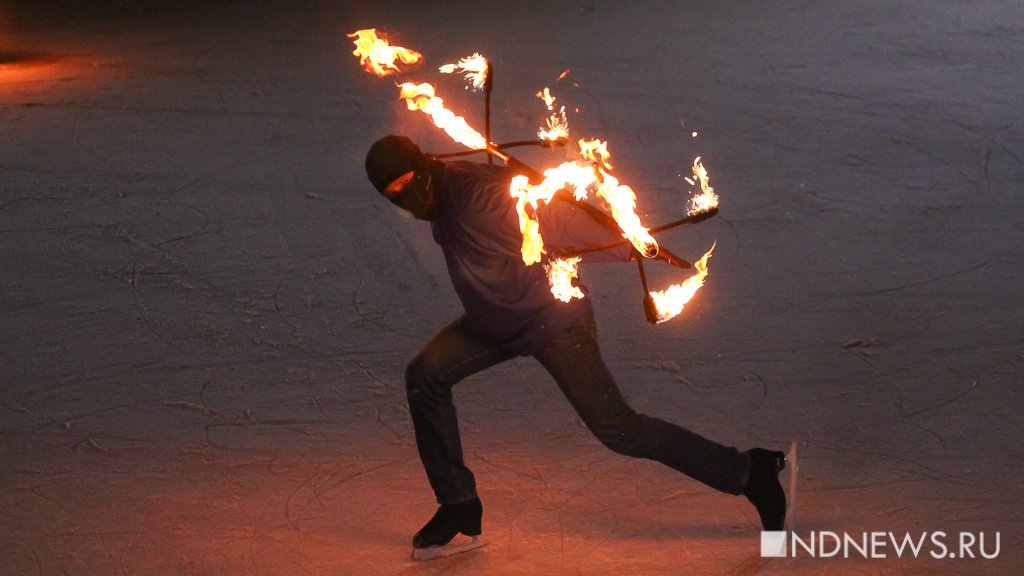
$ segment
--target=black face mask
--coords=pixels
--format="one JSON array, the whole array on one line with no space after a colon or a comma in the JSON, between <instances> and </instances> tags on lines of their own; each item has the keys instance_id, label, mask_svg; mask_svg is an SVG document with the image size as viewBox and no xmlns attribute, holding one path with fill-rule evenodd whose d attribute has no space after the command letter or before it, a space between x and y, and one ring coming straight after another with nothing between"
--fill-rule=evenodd
<instances>
[{"instance_id":1,"label":"black face mask","mask_svg":"<svg viewBox=\"0 0 1024 576\"><path fill-rule=\"evenodd\" d=\"M395 193L385 193L389 200L396 205L408 211L417 219L427 221L435 220L437 213L437 196L432 173L430 169L421 169L414 172L412 178Z\"/></svg>"}]
</instances>

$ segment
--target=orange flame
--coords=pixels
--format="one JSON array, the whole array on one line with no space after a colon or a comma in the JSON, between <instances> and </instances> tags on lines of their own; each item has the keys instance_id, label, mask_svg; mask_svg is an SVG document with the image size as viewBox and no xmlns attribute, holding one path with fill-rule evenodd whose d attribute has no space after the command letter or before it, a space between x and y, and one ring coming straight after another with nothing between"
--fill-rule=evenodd
<instances>
[{"instance_id":1,"label":"orange flame","mask_svg":"<svg viewBox=\"0 0 1024 576\"><path fill-rule=\"evenodd\" d=\"M487 147L487 141L481 134L468 125L464 118L456 115L445 107L442 99L435 96L434 86L428 83L417 84L413 83L404 83L400 85L400 98L405 100L409 110L419 110L429 115L436 126L442 129L454 140L472 149L483 149Z\"/></svg>"},{"instance_id":2,"label":"orange flame","mask_svg":"<svg viewBox=\"0 0 1024 576\"><path fill-rule=\"evenodd\" d=\"M578 275L578 266L582 258L578 256L566 259L554 259L544 265L548 275L550 288L554 297L564 302L568 302L575 298L583 299L584 295L581 289L573 284Z\"/></svg>"},{"instance_id":3,"label":"orange flame","mask_svg":"<svg viewBox=\"0 0 1024 576\"><path fill-rule=\"evenodd\" d=\"M457 63L444 65L439 68L440 73L450 74L457 72L463 72L466 80L470 81L474 90L479 90L483 88L487 80L488 66L488 60L478 53L472 55L461 59Z\"/></svg>"},{"instance_id":4,"label":"orange flame","mask_svg":"<svg viewBox=\"0 0 1024 576\"><path fill-rule=\"evenodd\" d=\"M691 300L699 289L704 285L704 281L708 274L707 262L715 247L715 243L694 266L697 273L678 284L674 284L662 291L650 292L657 314L657 323L661 323L671 319L682 312L687 303Z\"/></svg>"},{"instance_id":5,"label":"orange flame","mask_svg":"<svg viewBox=\"0 0 1024 576\"><path fill-rule=\"evenodd\" d=\"M689 215L695 215L709 210L718 206L719 202L719 198L714 192L714 188L709 185L709 175L701 162L701 158L697 157L694 161L692 170L695 177L699 180L702 192L691 199L691 208L688 212Z\"/></svg>"},{"instance_id":6,"label":"orange flame","mask_svg":"<svg viewBox=\"0 0 1024 576\"><path fill-rule=\"evenodd\" d=\"M615 220L626 237L643 256L650 258L657 255L659 248L657 242L642 225L636 211L636 195L629 186L619 184L618 180L609 173L612 167L609 161L610 155L607 149L607 142L598 140L586 141L580 139L579 144L583 157L594 162L598 175L597 196L607 203Z\"/></svg>"},{"instance_id":7,"label":"orange flame","mask_svg":"<svg viewBox=\"0 0 1024 576\"><path fill-rule=\"evenodd\" d=\"M394 61L399 60L407 65L421 60L421 54L415 51L396 46L392 46L384 39L377 37L376 29L371 28L357 31L346 36L357 39L353 42L357 48L352 53L360 58L360 62L367 71L381 77L400 71Z\"/></svg>"}]
</instances>

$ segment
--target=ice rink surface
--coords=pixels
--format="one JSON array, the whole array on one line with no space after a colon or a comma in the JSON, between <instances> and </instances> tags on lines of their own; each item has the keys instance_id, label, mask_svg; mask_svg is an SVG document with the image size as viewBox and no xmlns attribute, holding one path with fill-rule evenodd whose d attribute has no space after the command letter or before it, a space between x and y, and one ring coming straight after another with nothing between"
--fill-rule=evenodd
<instances>
[{"instance_id":1,"label":"ice rink surface","mask_svg":"<svg viewBox=\"0 0 1024 576\"><path fill-rule=\"evenodd\" d=\"M13 575L628 574L1024 574L1024 443L1024 195L1024 12L1018 2L652 2L634 8L618 2L86 2L0 3L0 573ZM719 217L660 237L665 245L694 260L717 240L707 285L681 316L659 327L644 322L635 270L626 265L584 265L582 279L592 290L606 360L633 406L742 449L799 442L801 461L797 533L968 533L982 537L993 559L936 559L883 548L886 558L760 558L757 513L742 499L719 494L656 464L616 456L593 439L540 367L527 357L473 377L456 388L468 461L477 473L490 546L480 552L421 565L408 561L409 539L435 508L415 451L402 380L404 365L460 308L427 225L398 215L365 181L362 163L368 144L391 131L408 134L433 151L458 150L420 115L403 109L393 82L361 71L345 33L376 26L427 58L398 79L433 81L451 107L482 127L482 99L435 67L479 50L495 64L494 140L530 139L545 115L535 92L548 85L568 110L572 135L607 139L619 179L637 189L643 221L652 225L679 217L690 194L689 164L701 155L722 202ZM521 156L538 169L558 164L565 153L535 150ZM654 266L654 287L679 280L679 271Z\"/></svg>"}]
</instances>

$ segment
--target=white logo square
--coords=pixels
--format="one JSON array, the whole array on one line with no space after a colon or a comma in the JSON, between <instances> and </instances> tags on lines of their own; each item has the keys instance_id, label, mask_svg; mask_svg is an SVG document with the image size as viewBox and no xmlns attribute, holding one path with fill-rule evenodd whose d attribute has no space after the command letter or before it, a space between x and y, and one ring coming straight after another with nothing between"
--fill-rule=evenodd
<instances>
[{"instance_id":1,"label":"white logo square","mask_svg":"<svg viewBox=\"0 0 1024 576\"><path fill-rule=\"evenodd\" d=\"M783 558L787 557L787 551L786 547L787 541L787 532L783 531L761 531L761 557L770 558Z\"/></svg>"}]
</instances>

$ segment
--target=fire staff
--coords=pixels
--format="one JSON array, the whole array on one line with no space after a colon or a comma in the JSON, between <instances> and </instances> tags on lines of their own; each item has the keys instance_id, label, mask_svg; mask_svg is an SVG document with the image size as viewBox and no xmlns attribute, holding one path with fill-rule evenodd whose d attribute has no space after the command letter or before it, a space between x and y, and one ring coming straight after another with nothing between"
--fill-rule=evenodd
<instances>
[{"instance_id":1,"label":"fire staff","mask_svg":"<svg viewBox=\"0 0 1024 576\"><path fill-rule=\"evenodd\" d=\"M522 239L514 203L509 199L509 184L515 173L507 167L462 161L443 162L425 155L414 142L402 136L388 136L373 143L364 162L369 180L386 199L431 225L433 236L443 252L449 275L465 313L441 330L408 365L404 376L419 455L439 506L435 514L413 537L413 556L419 560L445 556L482 546L482 504L478 496L474 476L464 460L452 387L464 378L517 356L533 356L549 373L590 431L606 446L619 454L658 461L720 492L745 496L756 507L765 530L782 530L787 502L777 476L786 464L784 453L756 447L744 453L671 423L634 411L624 400L600 353L595 322L589 298L561 302L552 296L543 266L524 264L520 251ZM580 207L564 201L539 207L543 238L550 252L577 253L593 246L610 246L588 256L588 260L625 261L637 254L630 245L616 242L616 234ZM459 532L472 538L468 543L453 543Z\"/></svg>"}]
</instances>

